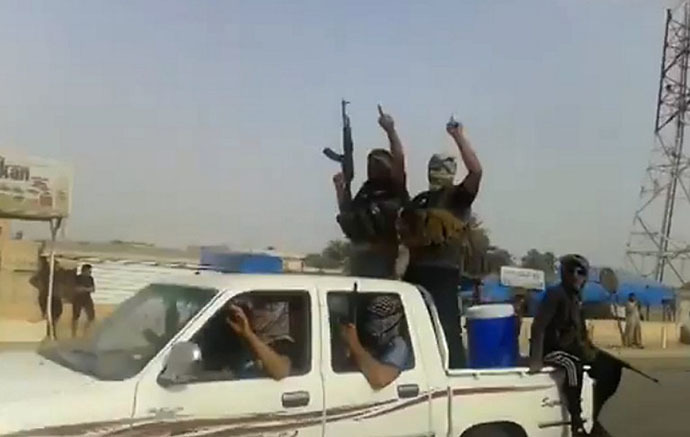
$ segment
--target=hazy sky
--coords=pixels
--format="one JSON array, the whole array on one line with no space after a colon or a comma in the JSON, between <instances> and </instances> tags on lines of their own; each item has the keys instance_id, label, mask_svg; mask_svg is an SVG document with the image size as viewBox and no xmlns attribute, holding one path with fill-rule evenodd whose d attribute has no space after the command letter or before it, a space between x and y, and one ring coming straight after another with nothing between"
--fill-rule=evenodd
<instances>
[{"instance_id":1,"label":"hazy sky","mask_svg":"<svg viewBox=\"0 0 690 437\"><path fill-rule=\"evenodd\" d=\"M628 0L402 1L113 1L0 1L0 144L71 163L75 170L73 215L68 224L69 239L132 239L171 245L226 243L237 248L272 245L287 251L310 251L341 235L334 219L336 209L331 177L338 168L321 155L322 146L340 146L339 99L346 96L351 102L359 187L367 149L387 144L376 122L376 104L380 102L394 116L406 149L411 192L425 188L425 165L430 153L452 149L443 127L452 112L463 121L484 166L484 182L474 209L490 230L492 241L518 255L533 247L557 252L580 251L598 262L620 264L651 142L664 21L663 8L677 1Z\"/></svg>"}]
</instances>

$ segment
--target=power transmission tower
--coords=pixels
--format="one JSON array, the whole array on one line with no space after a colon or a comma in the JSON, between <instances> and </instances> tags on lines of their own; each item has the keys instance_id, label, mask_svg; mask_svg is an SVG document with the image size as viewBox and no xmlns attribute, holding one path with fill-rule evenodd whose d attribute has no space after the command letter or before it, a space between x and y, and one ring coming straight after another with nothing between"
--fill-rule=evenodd
<instances>
[{"instance_id":1,"label":"power transmission tower","mask_svg":"<svg viewBox=\"0 0 690 437\"><path fill-rule=\"evenodd\" d=\"M654 131L654 144L650 160L640 192L640 197L626 249L627 262L637 273L661 282L665 280L684 284L689 280L684 271L686 262L690 259L690 160L684 149L684 137L688 116L690 93L688 85L688 71L690 56L690 4L686 3L677 9L666 11L666 24L661 66Z\"/></svg>"}]
</instances>

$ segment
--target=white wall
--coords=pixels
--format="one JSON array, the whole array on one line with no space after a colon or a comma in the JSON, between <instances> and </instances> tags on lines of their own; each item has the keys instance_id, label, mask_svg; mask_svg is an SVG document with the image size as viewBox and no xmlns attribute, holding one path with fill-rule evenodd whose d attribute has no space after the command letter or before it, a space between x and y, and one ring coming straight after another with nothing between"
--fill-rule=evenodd
<instances>
[{"instance_id":1,"label":"white wall","mask_svg":"<svg viewBox=\"0 0 690 437\"><path fill-rule=\"evenodd\" d=\"M91 263L93 267L92 274L96 284L96 291L93 296L94 303L111 305L120 303L151 282L161 279L168 275L193 275L195 271L190 269L166 267L142 264L105 261L100 263Z\"/></svg>"}]
</instances>

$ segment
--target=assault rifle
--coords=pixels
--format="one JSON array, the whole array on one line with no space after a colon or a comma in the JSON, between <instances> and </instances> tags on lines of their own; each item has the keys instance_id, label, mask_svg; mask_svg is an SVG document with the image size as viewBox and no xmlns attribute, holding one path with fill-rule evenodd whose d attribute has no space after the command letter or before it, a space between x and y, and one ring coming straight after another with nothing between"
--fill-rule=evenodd
<instances>
[{"instance_id":1,"label":"assault rifle","mask_svg":"<svg viewBox=\"0 0 690 437\"><path fill-rule=\"evenodd\" d=\"M347 312L346 315L340 319L339 324L352 324L357 326L357 314L358 302L358 285L355 281L352 291L346 295Z\"/></svg>"},{"instance_id":2,"label":"assault rifle","mask_svg":"<svg viewBox=\"0 0 690 437\"><path fill-rule=\"evenodd\" d=\"M625 361L621 359L602 349L597 348L597 352L602 354L611 360L616 362L618 364L623 368L630 370L649 380L658 384L660 384L659 380L644 372L634 367Z\"/></svg>"},{"instance_id":3,"label":"assault rifle","mask_svg":"<svg viewBox=\"0 0 690 437\"><path fill-rule=\"evenodd\" d=\"M322 151L328 158L339 163L340 163L346 184L346 197L348 201L351 199L351 184L354 177L353 148L352 132L351 130L350 119L346 111L346 107L350 102L343 100L341 102L341 112L343 128L342 127L343 145L343 153L339 154L330 148L326 148Z\"/></svg>"}]
</instances>

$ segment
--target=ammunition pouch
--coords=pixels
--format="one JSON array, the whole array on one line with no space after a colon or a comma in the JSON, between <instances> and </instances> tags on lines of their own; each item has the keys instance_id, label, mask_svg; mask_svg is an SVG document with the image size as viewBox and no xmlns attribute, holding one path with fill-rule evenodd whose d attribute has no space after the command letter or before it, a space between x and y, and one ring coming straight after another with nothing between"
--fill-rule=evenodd
<instances>
[{"instance_id":1,"label":"ammunition pouch","mask_svg":"<svg viewBox=\"0 0 690 437\"><path fill-rule=\"evenodd\" d=\"M394 201L386 202L372 202L366 205L361 205L350 210L341 213L337 216L337 220L343 232L347 238L354 242L376 242L392 240L396 240L396 222L398 207L398 203Z\"/></svg>"},{"instance_id":2,"label":"ammunition pouch","mask_svg":"<svg viewBox=\"0 0 690 437\"><path fill-rule=\"evenodd\" d=\"M449 211L445 209L435 208L417 208L403 211L400 218L401 222L400 230L401 238L404 244L410 248L450 245L458 244L469 234L469 225L458 218Z\"/></svg>"}]
</instances>

